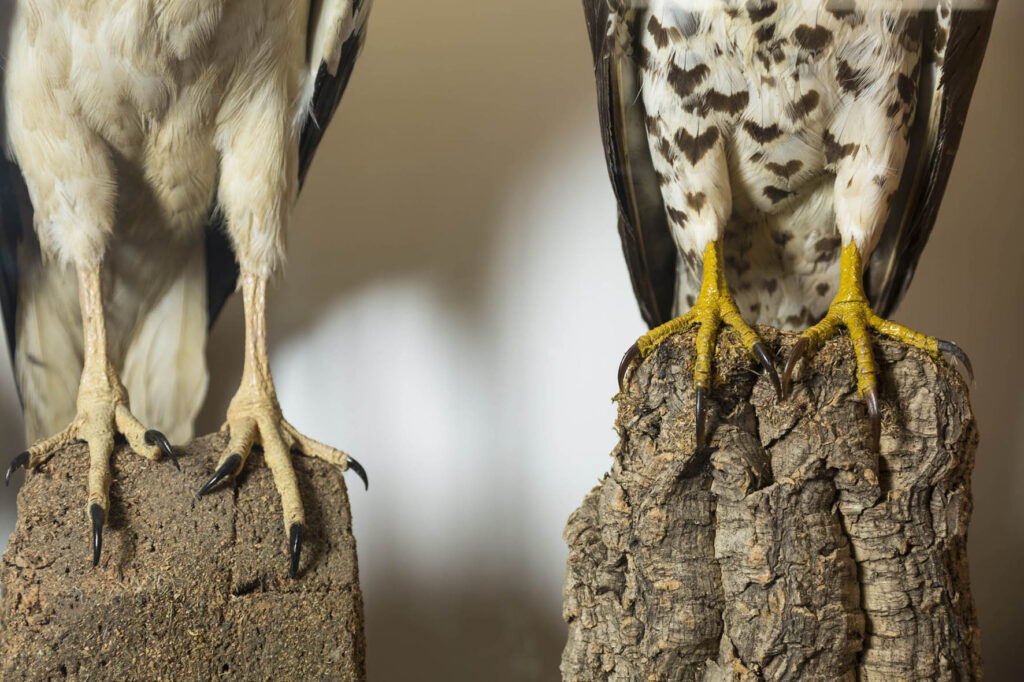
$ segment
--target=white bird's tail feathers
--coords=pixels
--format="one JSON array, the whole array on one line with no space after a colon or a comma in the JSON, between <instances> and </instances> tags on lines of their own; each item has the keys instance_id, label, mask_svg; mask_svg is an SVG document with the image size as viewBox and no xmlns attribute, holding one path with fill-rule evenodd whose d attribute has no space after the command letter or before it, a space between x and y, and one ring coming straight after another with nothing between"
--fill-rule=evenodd
<instances>
[{"instance_id":1,"label":"white bird's tail feathers","mask_svg":"<svg viewBox=\"0 0 1024 682\"><path fill-rule=\"evenodd\" d=\"M205 355L208 323L204 242L201 234L195 242L178 248L165 244L158 251L158 262L132 263L131 253L111 253L104 274L104 297L110 357L128 391L132 412L144 425L163 431L173 443L183 444L192 438L195 419L206 395L208 377ZM83 345L77 279L73 269L51 261L43 264L35 239L26 239L19 260L20 273L15 370L24 408L27 440L31 443L59 432L74 418L83 357Z\"/></svg>"}]
</instances>

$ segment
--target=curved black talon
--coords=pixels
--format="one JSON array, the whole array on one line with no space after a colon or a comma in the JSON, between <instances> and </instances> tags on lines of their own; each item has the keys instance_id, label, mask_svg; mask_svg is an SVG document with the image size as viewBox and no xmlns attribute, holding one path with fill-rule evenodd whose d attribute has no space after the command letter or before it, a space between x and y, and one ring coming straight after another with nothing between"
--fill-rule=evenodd
<instances>
[{"instance_id":1,"label":"curved black talon","mask_svg":"<svg viewBox=\"0 0 1024 682\"><path fill-rule=\"evenodd\" d=\"M696 387L696 450L699 451L703 449L706 439L706 423L707 409L706 398L707 390L702 387Z\"/></svg>"},{"instance_id":2,"label":"curved black talon","mask_svg":"<svg viewBox=\"0 0 1024 682\"><path fill-rule=\"evenodd\" d=\"M768 350L762 343L759 342L754 344L752 349L755 356L766 372L775 390L778 400L783 397L781 384L777 370Z\"/></svg>"},{"instance_id":3,"label":"curved black talon","mask_svg":"<svg viewBox=\"0 0 1024 682\"><path fill-rule=\"evenodd\" d=\"M302 524L297 523L290 526L289 536L290 556L289 573L289 577L293 579L297 576L302 544L303 532L303 528Z\"/></svg>"},{"instance_id":4,"label":"curved black talon","mask_svg":"<svg viewBox=\"0 0 1024 682\"><path fill-rule=\"evenodd\" d=\"M19 468L26 465L29 460L29 451L24 451L16 456L11 462L6 472L5 479L5 486L9 485L9 480L12 474Z\"/></svg>"},{"instance_id":5,"label":"curved black talon","mask_svg":"<svg viewBox=\"0 0 1024 682\"><path fill-rule=\"evenodd\" d=\"M176 468L180 471L180 466L172 447L165 435L159 431L154 429L149 429L144 435L145 442L149 445L157 445L172 462Z\"/></svg>"},{"instance_id":6,"label":"curved black talon","mask_svg":"<svg viewBox=\"0 0 1024 682\"><path fill-rule=\"evenodd\" d=\"M872 451L876 453L880 451L881 420L879 408L877 389L873 387L865 391L865 399L869 418L871 422L871 443Z\"/></svg>"},{"instance_id":7,"label":"curved black talon","mask_svg":"<svg viewBox=\"0 0 1024 682\"><path fill-rule=\"evenodd\" d=\"M90 515L92 523L93 567L98 565L102 547L102 532L105 519L105 512L101 506L95 502L90 505Z\"/></svg>"},{"instance_id":8,"label":"curved black talon","mask_svg":"<svg viewBox=\"0 0 1024 682\"><path fill-rule=\"evenodd\" d=\"M942 340L938 340L938 350L942 353L947 353L964 366L967 371L971 383L974 383L974 373L972 364L968 356L959 346L952 342Z\"/></svg>"},{"instance_id":9,"label":"curved black talon","mask_svg":"<svg viewBox=\"0 0 1024 682\"><path fill-rule=\"evenodd\" d=\"M241 464L241 456L237 454L233 454L228 457L207 482L198 492L198 496L201 497L207 493L222 480L228 476L237 474Z\"/></svg>"},{"instance_id":10,"label":"curved black talon","mask_svg":"<svg viewBox=\"0 0 1024 682\"><path fill-rule=\"evenodd\" d=\"M348 469L352 470L361 478L364 483L365 489L368 490L368 476L363 466L356 460L350 456L349 456L347 461Z\"/></svg>"},{"instance_id":11,"label":"curved black talon","mask_svg":"<svg viewBox=\"0 0 1024 682\"><path fill-rule=\"evenodd\" d=\"M635 360L641 356L638 343L634 343L625 353L621 359L618 371L618 384L620 392L624 391L624 381L626 373Z\"/></svg>"},{"instance_id":12,"label":"curved black talon","mask_svg":"<svg viewBox=\"0 0 1024 682\"><path fill-rule=\"evenodd\" d=\"M788 396L792 374L798 361L804 357L809 343L807 337L800 337L797 341L790 353L785 366L782 378L781 386L782 396L784 398Z\"/></svg>"}]
</instances>

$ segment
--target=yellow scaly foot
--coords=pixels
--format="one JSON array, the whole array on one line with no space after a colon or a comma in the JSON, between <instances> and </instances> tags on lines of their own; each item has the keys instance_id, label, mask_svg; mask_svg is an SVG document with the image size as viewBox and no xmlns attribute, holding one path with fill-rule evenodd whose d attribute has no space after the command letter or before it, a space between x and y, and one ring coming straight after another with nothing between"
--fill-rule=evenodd
<instances>
[{"instance_id":1,"label":"yellow scaly foot","mask_svg":"<svg viewBox=\"0 0 1024 682\"><path fill-rule=\"evenodd\" d=\"M696 449L701 449L706 441L706 397L711 386L713 362L719 326L724 324L737 331L744 345L765 369L777 393L781 397L781 384L771 356L758 335L743 319L729 290L721 264L720 244L716 239L706 247L703 257L703 276L701 290L695 304L687 313L652 330L641 338L628 349L621 362L618 377L620 390L622 390L625 375L634 362L649 355L662 342L671 335L684 332L692 325L699 325L694 372L696 391Z\"/></svg>"},{"instance_id":2,"label":"yellow scaly foot","mask_svg":"<svg viewBox=\"0 0 1024 682\"><path fill-rule=\"evenodd\" d=\"M848 329L857 359L857 384L860 395L864 397L871 422L872 448L877 452L879 448L881 427L878 399L876 371L868 328L873 329L879 333L928 352L937 361L943 353L948 353L963 364L973 379L973 370L966 354L955 344L926 336L901 325L885 320L874 314L866 297L862 283L863 275L861 254L854 243L850 242L842 251L839 289L825 316L820 322L804 331L791 352L783 373L783 393L787 395L792 373L799 360L814 352L839 332L840 325Z\"/></svg>"}]
</instances>

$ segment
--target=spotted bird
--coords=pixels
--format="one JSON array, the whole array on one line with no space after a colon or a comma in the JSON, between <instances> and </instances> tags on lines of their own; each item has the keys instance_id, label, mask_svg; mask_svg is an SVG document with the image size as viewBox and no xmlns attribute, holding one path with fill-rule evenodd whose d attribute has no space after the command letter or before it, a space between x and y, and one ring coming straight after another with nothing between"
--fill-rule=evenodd
<instances>
[{"instance_id":1,"label":"spotted bird","mask_svg":"<svg viewBox=\"0 0 1024 682\"><path fill-rule=\"evenodd\" d=\"M995 2L974 0L970 11L954 0L927 3L917 0L583 0L595 65L601 128L611 180L618 201L620 234L641 314L652 329L628 350L619 371L620 384L632 365L670 335L697 326L695 372L697 448L706 442L706 411L718 330L730 326L784 395L796 363L845 327L857 353L857 388L867 404L875 450L880 436L877 380L869 329L939 356L946 352L971 367L960 348L886 320L906 290L937 215L991 28ZM779 379L773 358L750 323L802 331Z\"/></svg>"}]
</instances>

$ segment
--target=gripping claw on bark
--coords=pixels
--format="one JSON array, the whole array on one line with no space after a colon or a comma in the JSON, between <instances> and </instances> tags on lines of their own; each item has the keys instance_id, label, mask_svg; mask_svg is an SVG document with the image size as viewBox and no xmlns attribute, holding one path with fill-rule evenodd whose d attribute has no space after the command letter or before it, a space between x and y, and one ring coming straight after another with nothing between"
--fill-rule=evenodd
<instances>
[{"instance_id":1,"label":"gripping claw on bark","mask_svg":"<svg viewBox=\"0 0 1024 682\"><path fill-rule=\"evenodd\" d=\"M98 504L94 503L90 505L90 515L92 523L92 533L93 565L95 568L98 564L102 548L102 533L105 520L105 510Z\"/></svg>"},{"instance_id":2,"label":"gripping claw on bark","mask_svg":"<svg viewBox=\"0 0 1024 682\"><path fill-rule=\"evenodd\" d=\"M364 483L365 489L368 490L368 477L365 468L356 460L349 455L347 462L348 468L353 471L361 478Z\"/></svg>"},{"instance_id":3,"label":"gripping claw on bark","mask_svg":"<svg viewBox=\"0 0 1024 682\"><path fill-rule=\"evenodd\" d=\"M621 393L624 389L624 382L625 376L629 368L641 355L638 343L635 343L629 347L621 359L618 371L618 385Z\"/></svg>"},{"instance_id":4,"label":"gripping claw on bark","mask_svg":"<svg viewBox=\"0 0 1024 682\"><path fill-rule=\"evenodd\" d=\"M242 462L241 456L237 454L233 454L226 458L214 474L200 490L197 495L201 497L206 494L223 479L237 474Z\"/></svg>"},{"instance_id":5,"label":"gripping claw on bark","mask_svg":"<svg viewBox=\"0 0 1024 682\"><path fill-rule=\"evenodd\" d=\"M156 429L151 429L145 432L144 439L147 445L157 445L171 461L176 468L180 471L180 466L173 449L165 435Z\"/></svg>"},{"instance_id":6,"label":"gripping claw on bark","mask_svg":"<svg viewBox=\"0 0 1024 682\"><path fill-rule=\"evenodd\" d=\"M289 577L293 579L296 577L298 571L303 535L303 526L299 522L290 526L289 537L290 556L289 573Z\"/></svg>"},{"instance_id":7,"label":"gripping claw on bark","mask_svg":"<svg viewBox=\"0 0 1024 682\"><path fill-rule=\"evenodd\" d=\"M763 343L758 342L753 345L752 350L755 357L762 366L771 381L776 393L777 398L781 399L783 397L782 392L782 388L777 370L774 362L768 350Z\"/></svg>"},{"instance_id":8,"label":"gripping claw on bark","mask_svg":"<svg viewBox=\"0 0 1024 682\"><path fill-rule=\"evenodd\" d=\"M805 355L809 342L806 337L800 337L797 341L790 353L785 366L782 379L781 388L783 397L788 396L791 383L792 374L798 362Z\"/></svg>"},{"instance_id":9,"label":"gripping claw on bark","mask_svg":"<svg viewBox=\"0 0 1024 682\"><path fill-rule=\"evenodd\" d=\"M26 465L29 460L29 451L24 451L16 456L11 462L5 474L5 486L9 485L9 481L12 474L19 468Z\"/></svg>"},{"instance_id":10,"label":"gripping claw on bark","mask_svg":"<svg viewBox=\"0 0 1024 682\"><path fill-rule=\"evenodd\" d=\"M703 450L706 440L706 428L707 406L706 402L707 390L702 387L697 387L696 392L696 447L697 451Z\"/></svg>"},{"instance_id":11,"label":"gripping claw on bark","mask_svg":"<svg viewBox=\"0 0 1024 682\"><path fill-rule=\"evenodd\" d=\"M880 449L881 421L879 406L877 389L873 386L865 392L865 399L868 413L871 425L871 447L873 452L878 453Z\"/></svg>"},{"instance_id":12,"label":"gripping claw on bark","mask_svg":"<svg viewBox=\"0 0 1024 682\"><path fill-rule=\"evenodd\" d=\"M974 374L972 364L968 356L959 346L952 342L942 340L938 340L938 349L941 353L945 353L950 355L966 369L970 382L974 384Z\"/></svg>"}]
</instances>

